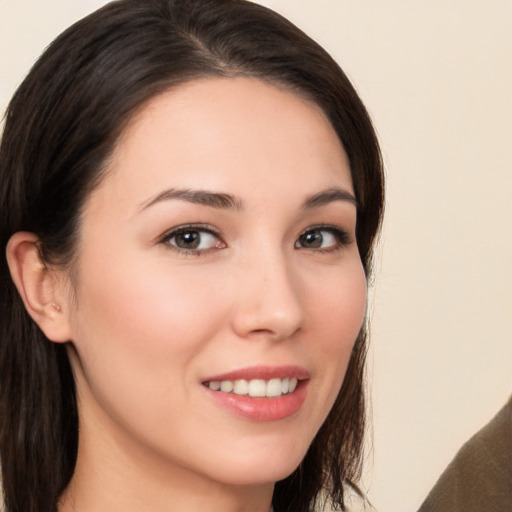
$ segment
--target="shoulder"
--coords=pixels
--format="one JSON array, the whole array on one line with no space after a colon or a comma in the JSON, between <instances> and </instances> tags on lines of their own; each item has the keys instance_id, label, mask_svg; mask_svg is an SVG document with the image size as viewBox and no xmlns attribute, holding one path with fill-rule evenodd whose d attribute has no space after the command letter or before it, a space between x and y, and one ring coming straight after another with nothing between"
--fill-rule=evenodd
<instances>
[{"instance_id":1,"label":"shoulder","mask_svg":"<svg viewBox=\"0 0 512 512\"><path fill-rule=\"evenodd\" d=\"M491 421L462 446L454 459L445 470L421 507L419 512L510 512L512 504L512 396L508 402Z\"/></svg>"}]
</instances>

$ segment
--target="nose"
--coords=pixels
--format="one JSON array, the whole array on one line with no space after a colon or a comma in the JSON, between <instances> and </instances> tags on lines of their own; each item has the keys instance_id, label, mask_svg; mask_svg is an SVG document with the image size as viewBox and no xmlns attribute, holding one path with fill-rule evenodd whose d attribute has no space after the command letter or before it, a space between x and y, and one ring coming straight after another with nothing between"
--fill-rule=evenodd
<instances>
[{"instance_id":1,"label":"nose","mask_svg":"<svg viewBox=\"0 0 512 512\"><path fill-rule=\"evenodd\" d=\"M301 328L304 317L304 305L300 293L298 281L293 278L290 266L283 257L275 258L254 259L242 268L237 280L237 297L232 319L233 328L237 335L243 338L265 338L275 341L283 340L290 337Z\"/></svg>"}]
</instances>

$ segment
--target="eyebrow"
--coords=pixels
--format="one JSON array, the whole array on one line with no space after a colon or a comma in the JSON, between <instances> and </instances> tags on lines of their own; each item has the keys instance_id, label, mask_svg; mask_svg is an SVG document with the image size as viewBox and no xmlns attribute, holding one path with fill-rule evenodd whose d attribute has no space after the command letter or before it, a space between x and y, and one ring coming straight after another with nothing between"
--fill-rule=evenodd
<instances>
[{"instance_id":1,"label":"eyebrow","mask_svg":"<svg viewBox=\"0 0 512 512\"><path fill-rule=\"evenodd\" d=\"M140 212L159 202L176 199L217 209L231 209L240 210L243 206L241 200L230 194L206 191L202 190L182 189L174 189L172 188L164 191L148 201L143 203L138 211Z\"/></svg>"},{"instance_id":2,"label":"eyebrow","mask_svg":"<svg viewBox=\"0 0 512 512\"><path fill-rule=\"evenodd\" d=\"M304 209L312 209L320 207L335 201L346 201L353 204L357 207L357 201L354 195L346 190L339 188L333 187L322 191L307 198L303 204Z\"/></svg>"},{"instance_id":3,"label":"eyebrow","mask_svg":"<svg viewBox=\"0 0 512 512\"><path fill-rule=\"evenodd\" d=\"M151 199L145 202L139 207L138 212L141 212L157 203L170 200L181 200L217 209L228 210L243 210L243 204L242 200L230 194L225 193L201 190L185 189L177 189L171 188L160 193ZM354 204L357 208L357 201L353 194L341 188L332 187L308 197L303 203L302 209L314 209L336 201L345 201Z\"/></svg>"}]
</instances>

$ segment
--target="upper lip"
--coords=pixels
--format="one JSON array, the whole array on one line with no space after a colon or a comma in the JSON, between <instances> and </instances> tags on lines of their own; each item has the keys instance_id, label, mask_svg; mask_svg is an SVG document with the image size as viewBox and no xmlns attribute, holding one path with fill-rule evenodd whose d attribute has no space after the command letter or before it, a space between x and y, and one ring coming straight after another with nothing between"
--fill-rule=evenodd
<instances>
[{"instance_id":1,"label":"upper lip","mask_svg":"<svg viewBox=\"0 0 512 512\"><path fill-rule=\"evenodd\" d=\"M262 365L238 369L221 374L213 375L202 380L203 382L220 381L251 380L259 379L264 380L269 380L275 378L295 378L299 380L309 379L310 375L308 371L302 367L294 365L287 365L271 366Z\"/></svg>"}]
</instances>

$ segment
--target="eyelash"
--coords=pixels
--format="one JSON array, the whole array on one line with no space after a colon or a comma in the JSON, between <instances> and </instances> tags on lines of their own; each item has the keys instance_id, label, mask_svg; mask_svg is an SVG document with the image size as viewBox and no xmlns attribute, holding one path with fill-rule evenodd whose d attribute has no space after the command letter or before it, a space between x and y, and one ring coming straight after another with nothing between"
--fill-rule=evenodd
<instances>
[{"instance_id":1,"label":"eyelash","mask_svg":"<svg viewBox=\"0 0 512 512\"><path fill-rule=\"evenodd\" d=\"M296 246L301 237L313 232L327 232L335 238L336 244L331 247L323 248L309 248L303 247L303 249L323 253L331 253L339 251L353 242L353 237L345 230L337 226L329 225L315 225L303 230L295 243L295 248L301 248Z\"/></svg>"},{"instance_id":2,"label":"eyelash","mask_svg":"<svg viewBox=\"0 0 512 512\"><path fill-rule=\"evenodd\" d=\"M200 256L208 253L212 250L219 250L228 246L222 239L220 233L209 225L203 224L191 224L177 227L167 232L160 238L159 243L167 245L170 249L182 254L190 256ZM312 252L331 253L339 251L352 242L353 238L348 232L336 226L330 225L316 225L307 228L301 232L294 244L295 249L301 249L308 250ZM218 239L217 246L204 249L186 249L171 243L171 240L182 234L188 233L205 233ZM327 232L335 238L336 242L332 247L322 248L311 248L298 246L300 238L316 231L317 232Z\"/></svg>"},{"instance_id":3,"label":"eyelash","mask_svg":"<svg viewBox=\"0 0 512 512\"><path fill-rule=\"evenodd\" d=\"M211 251L209 250L220 249L226 247L225 243L222 239L219 232L208 225L204 224L191 224L177 227L165 233L160 239L160 243L165 244L172 250L185 255L194 256L200 256ZM214 247L206 249L186 249L171 243L172 239L182 234L191 233L193 232L202 234L206 233L218 239L218 243L223 245L224 247Z\"/></svg>"}]
</instances>

